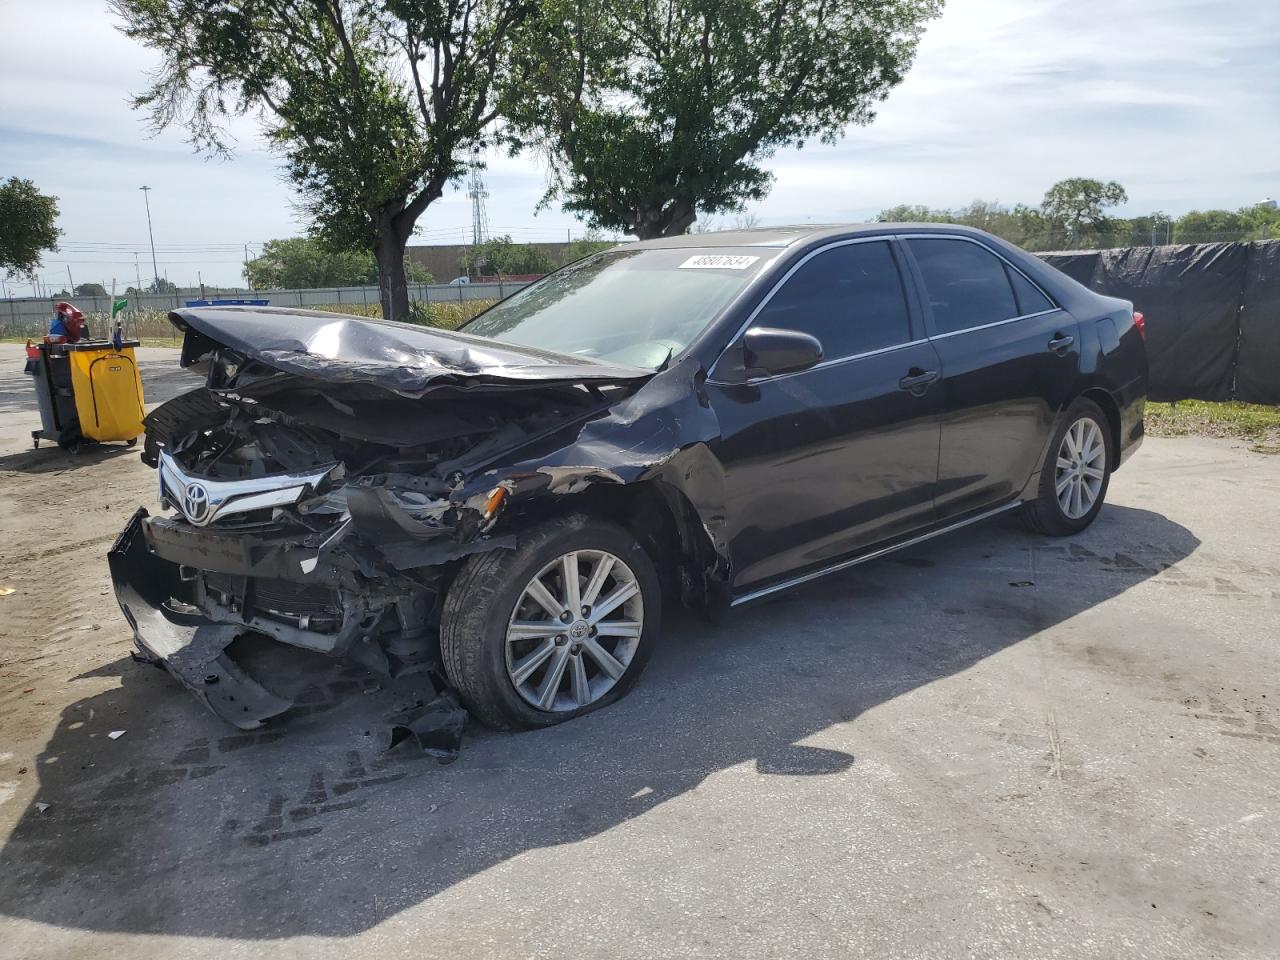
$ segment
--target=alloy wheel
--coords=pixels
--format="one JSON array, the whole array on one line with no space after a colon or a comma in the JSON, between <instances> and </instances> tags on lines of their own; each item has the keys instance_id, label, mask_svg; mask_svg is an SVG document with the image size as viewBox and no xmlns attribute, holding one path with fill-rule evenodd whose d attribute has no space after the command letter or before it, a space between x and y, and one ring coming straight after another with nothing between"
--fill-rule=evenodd
<instances>
[{"instance_id":1,"label":"alloy wheel","mask_svg":"<svg viewBox=\"0 0 1280 960\"><path fill-rule=\"evenodd\" d=\"M505 650L508 677L518 694L533 707L548 712L570 711L584 707L604 696L626 672L638 649L644 626L643 598L635 573L619 557L604 551L580 550L568 552L544 566L525 586L516 603L506 631Z\"/></svg>"},{"instance_id":2,"label":"alloy wheel","mask_svg":"<svg viewBox=\"0 0 1280 960\"><path fill-rule=\"evenodd\" d=\"M1077 520L1088 514L1100 495L1106 475L1106 446L1101 427L1091 417L1082 417L1071 425L1063 438L1056 458L1055 492L1060 508L1066 517Z\"/></svg>"}]
</instances>

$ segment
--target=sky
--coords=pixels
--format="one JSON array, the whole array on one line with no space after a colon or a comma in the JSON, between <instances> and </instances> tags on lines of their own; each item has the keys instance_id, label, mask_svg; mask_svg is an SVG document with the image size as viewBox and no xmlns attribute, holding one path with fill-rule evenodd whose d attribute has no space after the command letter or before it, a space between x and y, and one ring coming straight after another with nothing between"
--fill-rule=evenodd
<instances>
[{"instance_id":1,"label":"sky","mask_svg":"<svg viewBox=\"0 0 1280 960\"><path fill-rule=\"evenodd\" d=\"M1121 214L1244 206L1280 192L1280 2L1270 0L948 0L943 16L929 26L910 74L881 106L874 124L849 129L837 145L781 151L765 162L776 178L771 194L749 211L763 224L867 220L898 202L957 207L977 198L1035 204L1056 180L1080 175L1121 182L1131 198ZM305 231L279 163L248 118L233 127L237 145L230 161L196 156L179 129L153 136L128 98L143 89L157 58L116 31L112 13L101 0L0 0L0 178L23 176L59 198L62 250L48 254L38 275L49 284L92 281L125 286L152 274L142 185L148 185L158 270L176 283L236 284L246 242L252 254L266 240ZM486 174L490 231L520 240L555 240L582 233L583 225L554 206L537 212L547 177L537 158L493 156ZM412 243L462 242L470 227L470 204L460 187L429 208ZM31 295L30 284L10 284L9 295Z\"/></svg>"}]
</instances>

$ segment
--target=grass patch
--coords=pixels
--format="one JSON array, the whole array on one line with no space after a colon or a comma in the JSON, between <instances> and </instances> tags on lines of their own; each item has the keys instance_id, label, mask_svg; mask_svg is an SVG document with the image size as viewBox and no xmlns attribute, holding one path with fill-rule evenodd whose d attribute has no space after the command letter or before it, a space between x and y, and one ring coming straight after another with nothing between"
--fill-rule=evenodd
<instances>
[{"instance_id":1,"label":"grass patch","mask_svg":"<svg viewBox=\"0 0 1280 960\"><path fill-rule=\"evenodd\" d=\"M1146 408L1146 429L1151 435L1175 437L1182 436L1202 436L1240 439L1254 441L1250 449L1265 453L1280 453L1280 406L1243 403L1238 401L1215 402L1196 400L1184 400L1173 403L1147 403Z\"/></svg>"}]
</instances>

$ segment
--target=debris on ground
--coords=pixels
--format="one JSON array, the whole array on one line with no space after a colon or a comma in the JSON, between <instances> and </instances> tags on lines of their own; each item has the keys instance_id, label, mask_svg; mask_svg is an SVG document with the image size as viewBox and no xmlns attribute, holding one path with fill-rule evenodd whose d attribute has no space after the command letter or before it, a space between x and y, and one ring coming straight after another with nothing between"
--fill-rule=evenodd
<instances>
[{"instance_id":1,"label":"debris on ground","mask_svg":"<svg viewBox=\"0 0 1280 960\"><path fill-rule=\"evenodd\" d=\"M122 737L126 732L125 730L115 730L108 733L107 735L109 739L116 740Z\"/></svg>"},{"instance_id":2,"label":"debris on ground","mask_svg":"<svg viewBox=\"0 0 1280 960\"><path fill-rule=\"evenodd\" d=\"M6 597L16 592L16 588L6 586L4 587L0 587L0 597Z\"/></svg>"},{"instance_id":3,"label":"debris on ground","mask_svg":"<svg viewBox=\"0 0 1280 960\"><path fill-rule=\"evenodd\" d=\"M43 814L50 809L51 805L43 802L37 802L33 805L38 814Z\"/></svg>"},{"instance_id":4,"label":"debris on ground","mask_svg":"<svg viewBox=\"0 0 1280 960\"><path fill-rule=\"evenodd\" d=\"M388 750L411 738L415 739L420 749L443 764L451 763L458 757L468 712L459 703L454 693L442 681L435 685L440 693L427 703L420 703L391 718L392 729Z\"/></svg>"}]
</instances>

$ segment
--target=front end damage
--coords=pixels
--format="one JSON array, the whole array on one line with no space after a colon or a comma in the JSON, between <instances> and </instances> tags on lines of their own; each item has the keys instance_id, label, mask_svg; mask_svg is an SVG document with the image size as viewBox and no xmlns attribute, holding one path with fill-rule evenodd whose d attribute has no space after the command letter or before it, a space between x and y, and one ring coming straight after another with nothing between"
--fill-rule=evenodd
<instances>
[{"instance_id":1,"label":"front end damage","mask_svg":"<svg viewBox=\"0 0 1280 960\"><path fill-rule=\"evenodd\" d=\"M175 313L174 322L186 331L183 365L206 371L208 385L162 404L147 417L143 460L157 470L162 516L137 511L108 555L117 598L134 633L140 659L162 665L215 714L240 728L251 729L292 706L267 677L252 677L229 652L235 640L249 634L335 657L347 657L385 676L432 669L438 660L438 607L455 568L469 553L513 547L530 493L545 492L564 479L530 470L511 473L493 465L542 448L557 449L638 389L652 374L567 358L489 349L482 340L320 314L207 311ZM494 529L504 513L507 529Z\"/></svg>"}]
</instances>

